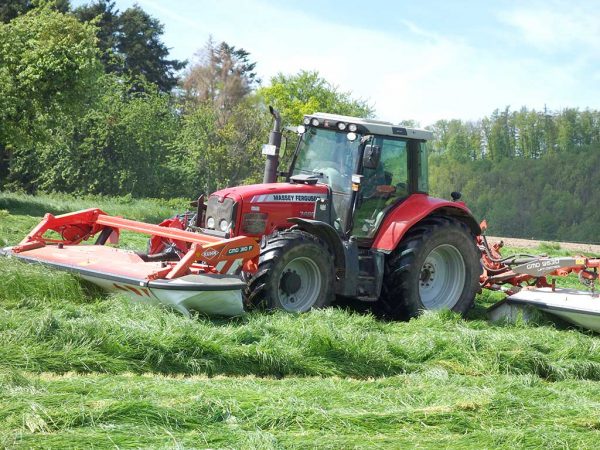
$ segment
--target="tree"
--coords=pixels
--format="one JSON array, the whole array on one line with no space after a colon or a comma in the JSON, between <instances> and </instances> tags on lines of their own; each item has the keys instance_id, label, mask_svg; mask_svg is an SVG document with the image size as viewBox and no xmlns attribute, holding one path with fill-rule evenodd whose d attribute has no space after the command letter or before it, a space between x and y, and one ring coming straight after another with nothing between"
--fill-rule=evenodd
<instances>
[{"instance_id":1,"label":"tree","mask_svg":"<svg viewBox=\"0 0 600 450\"><path fill-rule=\"evenodd\" d=\"M246 97L260 81L255 71L256 63L250 61L250 53L242 48L237 48L226 43L215 44L210 37L203 50L197 53L198 60L191 66L183 78L182 85L185 92L185 98L193 104L210 103L218 110L226 112L230 111Z\"/></svg>"},{"instance_id":2,"label":"tree","mask_svg":"<svg viewBox=\"0 0 600 450\"><path fill-rule=\"evenodd\" d=\"M70 11L70 1L68 0L0 0L0 22L7 23L18 16L22 15L35 8L43 5L54 9L63 13Z\"/></svg>"},{"instance_id":3,"label":"tree","mask_svg":"<svg viewBox=\"0 0 600 450\"><path fill-rule=\"evenodd\" d=\"M514 128L510 121L509 107L506 107L504 111L495 110L492 114L491 118L484 119L488 149L490 159L499 160L503 158L512 158L514 155Z\"/></svg>"},{"instance_id":4,"label":"tree","mask_svg":"<svg viewBox=\"0 0 600 450\"><path fill-rule=\"evenodd\" d=\"M373 117L374 109L366 101L353 99L350 92L343 92L323 78L315 71L301 71L295 75L285 75L281 73L272 78L270 86L259 89L258 94L263 98L263 102L267 105L271 105L280 111L285 124L300 124L304 115L318 111L362 117Z\"/></svg>"},{"instance_id":5,"label":"tree","mask_svg":"<svg viewBox=\"0 0 600 450\"><path fill-rule=\"evenodd\" d=\"M559 151L570 153L572 153L580 147L582 140L580 130L580 114L577 109L567 108L561 112L555 121L557 128L557 142Z\"/></svg>"},{"instance_id":6,"label":"tree","mask_svg":"<svg viewBox=\"0 0 600 450\"><path fill-rule=\"evenodd\" d=\"M184 68L187 62L167 58L169 50L161 40L164 28L160 22L143 11L139 6L135 5L121 13L118 20L118 41L116 47L117 52L123 59L123 69L134 76L142 76L147 80L157 85L162 92L170 92L177 84L176 72Z\"/></svg>"},{"instance_id":7,"label":"tree","mask_svg":"<svg viewBox=\"0 0 600 450\"><path fill-rule=\"evenodd\" d=\"M106 72L120 72L122 65L122 61L117 57L116 52L118 41L118 23L119 19L118 12L115 8L115 4L113 0L98 0L89 4L80 6L72 12L80 21L93 23L97 28L98 47L101 53L100 57L105 67Z\"/></svg>"},{"instance_id":8,"label":"tree","mask_svg":"<svg viewBox=\"0 0 600 450\"><path fill-rule=\"evenodd\" d=\"M447 151L450 156L457 161L465 162L471 155L469 148L469 137L466 128L461 121L455 120L450 121L450 127L455 129L455 133L452 133L448 141Z\"/></svg>"},{"instance_id":9,"label":"tree","mask_svg":"<svg viewBox=\"0 0 600 450\"><path fill-rule=\"evenodd\" d=\"M81 24L74 17L54 11L48 6L43 6L17 17L6 24L0 24L0 143L5 152L10 152L12 178L30 189L34 189L37 176L45 169L36 159L34 148L56 142L64 134L65 126L73 118L80 116L85 110L101 69L95 44L95 30L91 25Z\"/></svg>"},{"instance_id":10,"label":"tree","mask_svg":"<svg viewBox=\"0 0 600 450\"><path fill-rule=\"evenodd\" d=\"M168 58L169 50L162 41L164 28L158 19L153 18L137 5L130 8L121 13L115 9L114 0L96 0L95 2L75 9L74 13L81 21L94 23L98 28L99 47L102 52L102 58L106 72L130 76L135 79L142 77L158 86L162 92L170 92L177 84L177 76L176 72L184 68L187 62Z\"/></svg>"}]
</instances>

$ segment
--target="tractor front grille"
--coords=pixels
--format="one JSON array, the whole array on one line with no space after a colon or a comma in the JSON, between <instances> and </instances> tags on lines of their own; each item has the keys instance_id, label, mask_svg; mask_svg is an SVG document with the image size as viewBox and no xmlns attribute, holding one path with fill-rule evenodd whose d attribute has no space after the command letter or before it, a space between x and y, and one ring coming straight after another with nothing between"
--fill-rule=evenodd
<instances>
[{"instance_id":1,"label":"tractor front grille","mask_svg":"<svg viewBox=\"0 0 600 450\"><path fill-rule=\"evenodd\" d=\"M232 199L227 197L223 198L222 199L215 195L209 197L207 204L205 228L212 229L217 231L228 232L235 228L236 202ZM223 221L228 225L224 230ZM214 221L214 226L208 226L213 223L211 217Z\"/></svg>"}]
</instances>

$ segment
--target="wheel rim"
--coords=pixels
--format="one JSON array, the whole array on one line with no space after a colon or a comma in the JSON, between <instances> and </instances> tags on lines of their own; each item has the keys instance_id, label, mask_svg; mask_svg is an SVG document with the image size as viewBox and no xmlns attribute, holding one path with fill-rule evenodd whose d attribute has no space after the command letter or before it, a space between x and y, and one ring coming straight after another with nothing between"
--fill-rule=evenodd
<instances>
[{"instance_id":1,"label":"wheel rim","mask_svg":"<svg viewBox=\"0 0 600 450\"><path fill-rule=\"evenodd\" d=\"M313 260L307 257L299 257L290 261L283 269L279 282L279 298L282 308L291 312L304 312L310 310L317 300L321 290L322 279L321 274L317 265Z\"/></svg>"},{"instance_id":2,"label":"wheel rim","mask_svg":"<svg viewBox=\"0 0 600 450\"><path fill-rule=\"evenodd\" d=\"M463 290L466 276L466 272L464 260L461 254L457 248L448 244L444 244L439 246L432 250L426 258L420 272L419 283L419 291L422 304L429 310L446 309L452 309L458 302Z\"/></svg>"}]
</instances>

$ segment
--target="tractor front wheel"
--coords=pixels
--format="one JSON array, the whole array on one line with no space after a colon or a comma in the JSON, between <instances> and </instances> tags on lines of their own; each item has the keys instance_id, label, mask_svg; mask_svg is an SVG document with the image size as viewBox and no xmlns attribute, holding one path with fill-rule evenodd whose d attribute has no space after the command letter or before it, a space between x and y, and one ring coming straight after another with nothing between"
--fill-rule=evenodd
<instances>
[{"instance_id":1,"label":"tractor front wheel","mask_svg":"<svg viewBox=\"0 0 600 450\"><path fill-rule=\"evenodd\" d=\"M328 306L334 297L334 270L333 259L326 246L315 236L300 230L294 229L281 231L265 237L261 245L258 271L252 276L245 275L247 286L245 293L246 304L251 309L258 309L269 310L280 309L290 312L305 312L315 308L320 308Z\"/></svg>"},{"instance_id":2,"label":"tractor front wheel","mask_svg":"<svg viewBox=\"0 0 600 450\"><path fill-rule=\"evenodd\" d=\"M387 262L384 276L383 291L378 305L381 313L388 318L395 319L414 317L424 310L448 309L464 315L472 307L475 296L480 289L479 280L482 270L474 236L464 223L451 218L439 217L431 217L418 224L409 231Z\"/></svg>"}]
</instances>

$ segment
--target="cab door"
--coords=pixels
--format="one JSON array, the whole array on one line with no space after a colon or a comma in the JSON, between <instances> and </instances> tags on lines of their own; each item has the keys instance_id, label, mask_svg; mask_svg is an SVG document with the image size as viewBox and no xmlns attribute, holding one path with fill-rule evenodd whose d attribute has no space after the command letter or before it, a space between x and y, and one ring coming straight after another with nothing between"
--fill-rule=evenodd
<instances>
[{"instance_id":1,"label":"cab door","mask_svg":"<svg viewBox=\"0 0 600 450\"><path fill-rule=\"evenodd\" d=\"M380 158L376 168L361 167L363 177L358 196L353 222L352 235L358 238L373 238L383 218L386 208L394 204L409 195L410 178L409 165L411 159L409 155L409 140L384 136L374 136L370 145L379 147Z\"/></svg>"}]
</instances>

